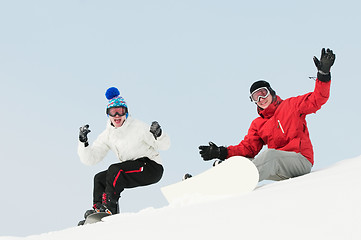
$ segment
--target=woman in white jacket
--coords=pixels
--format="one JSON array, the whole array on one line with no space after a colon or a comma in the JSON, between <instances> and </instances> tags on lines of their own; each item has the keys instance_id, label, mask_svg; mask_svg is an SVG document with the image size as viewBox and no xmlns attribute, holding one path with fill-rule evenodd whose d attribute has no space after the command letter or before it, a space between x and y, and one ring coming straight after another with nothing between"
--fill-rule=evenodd
<instances>
[{"instance_id":1,"label":"woman in white jacket","mask_svg":"<svg viewBox=\"0 0 361 240\"><path fill-rule=\"evenodd\" d=\"M87 135L90 132L88 124L80 128L79 139L78 152L81 162L87 165L93 165L103 160L109 150L112 150L116 155L120 163L113 164L105 171L96 174L94 178L93 204L93 210L87 211L86 216L94 212L98 212L102 211L114 214L118 212L118 200L122 191L126 188L131 188L153 184L159 181L164 173L159 154L159 150L167 150L170 145L170 140L167 134L163 133L161 127L157 122L153 122L150 126L142 122L131 117L128 112L128 108L125 100L121 97L118 89L114 87L107 89L106 96L109 101L106 112L109 118L106 128L98 137L91 146L89 145Z\"/></svg>"}]
</instances>

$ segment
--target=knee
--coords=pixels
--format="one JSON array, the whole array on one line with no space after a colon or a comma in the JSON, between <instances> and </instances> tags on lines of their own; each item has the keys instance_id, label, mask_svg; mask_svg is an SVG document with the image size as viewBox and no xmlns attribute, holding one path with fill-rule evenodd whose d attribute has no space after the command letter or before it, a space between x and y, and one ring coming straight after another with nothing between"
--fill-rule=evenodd
<instances>
[{"instance_id":1,"label":"knee","mask_svg":"<svg viewBox=\"0 0 361 240\"><path fill-rule=\"evenodd\" d=\"M264 151L253 160L253 162L258 168L258 166L262 166L268 164L270 164L274 158L273 159L273 154L274 154L272 150L274 149L268 149Z\"/></svg>"},{"instance_id":2,"label":"knee","mask_svg":"<svg viewBox=\"0 0 361 240\"><path fill-rule=\"evenodd\" d=\"M159 165L158 167L157 174L154 175L156 175L155 178L155 183L161 180L162 177L164 172L164 169L162 165Z\"/></svg>"},{"instance_id":3,"label":"knee","mask_svg":"<svg viewBox=\"0 0 361 240\"><path fill-rule=\"evenodd\" d=\"M147 166L145 170L146 174L147 175L149 180L149 184L153 184L159 182L161 179L163 175L164 171L164 169L162 165L152 162L146 165Z\"/></svg>"},{"instance_id":4,"label":"knee","mask_svg":"<svg viewBox=\"0 0 361 240\"><path fill-rule=\"evenodd\" d=\"M260 155L264 157L262 158L268 159L272 159L275 155L277 152L275 149L268 149L266 150Z\"/></svg>"},{"instance_id":5,"label":"knee","mask_svg":"<svg viewBox=\"0 0 361 240\"><path fill-rule=\"evenodd\" d=\"M97 173L94 177L94 181L100 181L98 180L102 179L103 175L103 172L101 172Z\"/></svg>"},{"instance_id":6,"label":"knee","mask_svg":"<svg viewBox=\"0 0 361 240\"><path fill-rule=\"evenodd\" d=\"M105 182L106 172L104 171L102 172L97 173L94 177L94 184L103 183Z\"/></svg>"}]
</instances>

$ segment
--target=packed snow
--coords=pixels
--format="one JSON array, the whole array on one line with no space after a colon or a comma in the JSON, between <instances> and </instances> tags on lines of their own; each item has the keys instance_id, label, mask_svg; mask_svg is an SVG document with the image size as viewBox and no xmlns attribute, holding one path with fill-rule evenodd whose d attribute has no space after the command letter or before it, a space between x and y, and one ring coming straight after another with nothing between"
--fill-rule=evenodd
<instances>
[{"instance_id":1,"label":"packed snow","mask_svg":"<svg viewBox=\"0 0 361 240\"><path fill-rule=\"evenodd\" d=\"M341 161L325 169L314 171L308 175L279 182L273 182L261 185L252 192L244 195L231 196L219 198L195 199L190 199L158 209L151 208L143 210L137 213L129 213L116 215L105 218L104 222L71 228L60 231L25 237L0 237L0 240L11 239L61 240L68 239L196 239L293 239L327 239L348 240L361 239L361 156L355 158Z\"/></svg>"}]
</instances>

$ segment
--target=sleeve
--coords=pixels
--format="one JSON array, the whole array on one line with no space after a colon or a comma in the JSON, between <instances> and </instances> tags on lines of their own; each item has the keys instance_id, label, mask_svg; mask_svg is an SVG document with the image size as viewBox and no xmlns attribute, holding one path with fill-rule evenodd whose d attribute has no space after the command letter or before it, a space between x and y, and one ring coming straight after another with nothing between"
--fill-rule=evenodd
<instances>
[{"instance_id":1,"label":"sleeve","mask_svg":"<svg viewBox=\"0 0 361 240\"><path fill-rule=\"evenodd\" d=\"M312 92L295 98L297 107L299 110L301 115L302 114L307 114L314 113L321 108L322 105L326 103L329 98L330 92L330 87L331 81L325 82L323 82L317 79L316 82L314 91Z\"/></svg>"},{"instance_id":2,"label":"sleeve","mask_svg":"<svg viewBox=\"0 0 361 240\"><path fill-rule=\"evenodd\" d=\"M162 150L168 150L170 147L170 138L167 133L162 133L162 135L155 140L155 144L157 149ZM153 135L152 137L154 138Z\"/></svg>"},{"instance_id":3,"label":"sleeve","mask_svg":"<svg viewBox=\"0 0 361 240\"><path fill-rule=\"evenodd\" d=\"M78 154L82 163L89 166L94 165L103 160L107 153L108 153L109 149L108 145L107 145L105 139L106 141L107 135L105 131L103 133L99 135L92 145L85 147L83 143L79 141L78 148Z\"/></svg>"},{"instance_id":4,"label":"sleeve","mask_svg":"<svg viewBox=\"0 0 361 240\"><path fill-rule=\"evenodd\" d=\"M251 124L247 134L241 142L237 145L233 146L227 146L228 154L227 158L234 156L242 156L250 158L254 158L260 151L265 143L263 141L258 134L256 121L258 119L255 119Z\"/></svg>"},{"instance_id":5,"label":"sleeve","mask_svg":"<svg viewBox=\"0 0 361 240\"><path fill-rule=\"evenodd\" d=\"M152 146L157 150L165 150L169 149L170 145L170 138L167 133L166 134L163 130L161 136L156 139L155 139L153 135L150 131L150 126L146 125L145 129L144 140L148 145Z\"/></svg>"}]
</instances>

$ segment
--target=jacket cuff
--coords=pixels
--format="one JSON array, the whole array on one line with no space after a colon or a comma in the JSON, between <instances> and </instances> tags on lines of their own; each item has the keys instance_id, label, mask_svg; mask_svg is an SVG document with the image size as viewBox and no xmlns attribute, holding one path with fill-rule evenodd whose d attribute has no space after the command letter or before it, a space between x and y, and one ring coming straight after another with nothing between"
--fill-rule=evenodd
<instances>
[{"instance_id":1,"label":"jacket cuff","mask_svg":"<svg viewBox=\"0 0 361 240\"><path fill-rule=\"evenodd\" d=\"M329 82L331 79L331 73L325 74L318 72L317 75L317 79L323 82Z\"/></svg>"},{"instance_id":2,"label":"jacket cuff","mask_svg":"<svg viewBox=\"0 0 361 240\"><path fill-rule=\"evenodd\" d=\"M228 155L228 151L226 147L221 146L220 149L220 154L219 158L220 160L224 160L226 159Z\"/></svg>"}]
</instances>

